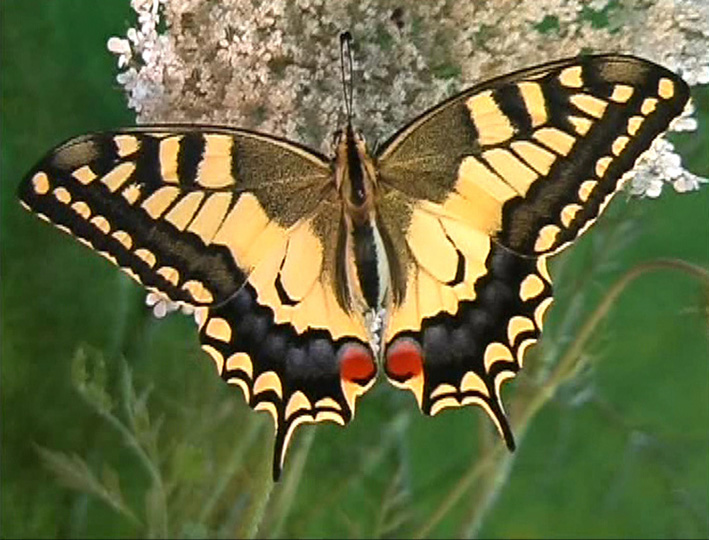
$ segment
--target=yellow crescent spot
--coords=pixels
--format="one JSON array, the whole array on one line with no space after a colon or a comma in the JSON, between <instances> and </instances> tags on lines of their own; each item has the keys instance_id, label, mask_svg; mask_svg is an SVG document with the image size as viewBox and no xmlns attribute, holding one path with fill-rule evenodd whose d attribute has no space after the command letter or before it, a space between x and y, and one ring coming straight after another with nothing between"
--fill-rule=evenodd
<instances>
[{"instance_id":1,"label":"yellow crescent spot","mask_svg":"<svg viewBox=\"0 0 709 540\"><path fill-rule=\"evenodd\" d=\"M42 172L37 172L32 178L32 182L34 190L37 194L42 195L46 194L49 190L50 186L49 179L46 173Z\"/></svg>"},{"instance_id":2,"label":"yellow crescent spot","mask_svg":"<svg viewBox=\"0 0 709 540\"><path fill-rule=\"evenodd\" d=\"M628 121L627 132L631 135L635 135L639 129L644 120L643 116L632 116Z\"/></svg>"},{"instance_id":3,"label":"yellow crescent spot","mask_svg":"<svg viewBox=\"0 0 709 540\"><path fill-rule=\"evenodd\" d=\"M596 164L595 169L596 174L599 178L603 178L604 175L608 167L612 161L612 158L609 156L606 156L599 158Z\"/></svg>"},{"instance_id":4,"label":"yellow crescent spot","mask_svg":"<svg viewBox=\"0 0 709 540\"><path fill-rule=\"evenodd\" d=\"M231 327L226 320L218 317L215 317L208 320L205 332L207 335L217 340L227 343L231 341L232 333ZM227 369L229 365L227 361Z\"/></svg>"},{"instance_id":5,"label":"yellow crescent spot","mask_svg":"<svg viewBox=\"0 0 709 540\"><path fill-rule=\"evenodd\" d=\"M517 350L517 360L521 369L523 366L526 353L528 348L536 343L537 339L532 338L528 338L523 341L519 346Z\"/></svg>"},{"instance_id":6,"label":"yellow crescent spot","mask_svg":"<svg viewBox=\"0 0 709 540\"><path fill-rule=\"evenodd\" d=\"M532 321L527 317L516 315L511 318L508 324L507 332L508 336L508 340L511 345L515 342L517 336L521 333L529 331L534 331L535 327Z\"/></svg>"},{"instance_id":7,"label":"yellow crescent spot","mask_svg":"<svg viewBox=\"0 0 709 540\"><path fill-rule=\"evenodd\" d=\"M53 190L54 195L58 201L64 204L68 204L71 200L71 196L69 192L63 187L58 187Z\"/></svg>"},{"instance_id":8,"label":"yellow crescent spot","mask_svg":"<svg viewBox=\"0 0 709 540\"><path fill-rule=\"evenodd\" d=\"M118 265L116 258L110 253L103 251L99 251L99 254L114 264Z\"/></svg>"},{"instance_id":9,"label":"yellow crescent spot","mask_svg":"<svg viewBox=\"0 0 709 540\"><path fill-rule=\"evenodd\" d=\"M442 410L446 408L454 407L458 407L461 405L456 398L452 396L448 396L440 399L431 406L430 413L431 416L435 416L437 414Z\"/></svg>"},{"instance_id":10,"label":"yellow crescent spot","mask_svg":"<svg viewBox=\"0 0 709 540\"><path fill-rule=\"evenodd\" d=\"M279 422L278 421L278 412L275 404L269 401L260 401L254 406L254 410L259 411L264 411L268 412L271 416L274 422L274 428L277 430Z\"/></svg>"},{"instance_id":11,"label":"yellow crescent spot","mask_svg":"<svg viewBox=\"0 0 709 540\"><path fill-rule=\"evenodd\" d=\"M580 201L585 202L587 201L595 188L597 184L597 181L592 180L588 180L583 182L579 188L578 195Z\"/></svg>"},{"instance_id":12,"label":"yellow crescent spot","mask_svg":"<svg viewBox=\"0 0 709 540\"><path fill-rule=\"evenodd\" d=\"M94 216L90 221L90 223L97 227L103 234L108 234L110 230L110 224L104 216Z\"/></svg>"},{"instance_id":13,"label":"yellow crescent spot","mask_svg":"<svg viewBox=\"0 0 709 540\"><path fill-rule=\"evenodd\" d=\"M671 99L674 95L674 83L670 79L666 78L661 78L658 84L658 95L663 99Z\"/></svg>"},{"instance_id":14,"label":"yellow crescent spot","mask_svg":"<svg viewBox=\"0 0 709 540\"><path fill-rule=\"evenodd\" d=\"M571 224L577 213L583 208L580 204L572 203L567 205L562 209L561 216L561 221L564 226L568 228Z\"/></svg>"},{"instance_id":15,"label":"yellow crescent spot","mask_svg":"<svg viewBox=\"0 0 709 540\"><path fill-rule=\"evenodd\" d=\"M655 98L645 98L641 106L641 113L646 116L654 111L659 100Z\"/></svg>"},{"instance_id":16,"label":"yellow crescent spot","mask_svg":"<svg viewBox=\"0 0 709 540\"><path fill-rule=\"evenodd\" d=\"M268 391L272 391L277 395L279 399L282 399L282 387L280 379L274 371L267 371L258 376L255 381L253 387L253 392L255 395Z\"/></svg>"},{"instance_id":17,"label":"yellow crescent spot","mask_svg":"<svg viewBox=\"0 0 709 540\"><path fill-rule=\"evenodd\" d=\"M480 406L488 415L493 422L501 437L504 438L504 433L497 417L493 412L489 404L485 399L478 396L472 395L474 396L466 396L462 401L462 405L466 405L473 404ZM501 409L503 408L501 403L499 403Z\"/></svg>"},{"instance_id":18,"label":"yellow crescent spot","mask_svg":"<svg viewBox=\"0 0 709 540\"><path fill-rule=\"evenodd\" d=\"M489 394L487 387L485 383L479 375L472 371L466 372L461 381L460 388L462 392L476 391L488 396Z\"/></svg>"},{"instance_id":19,"label":"yellow crescent spot","mask_svg":"<svg viewBox=\"0 0 709 540\"><path fill-rule=\"evenodd\" d=\"M250 399L250 390L248 384L242 379L238 377L233 377L228 379L226 383L238 386L242 391L246 402L249 403Z\"/></svg>"},{"instance_id":20,"label":"yellow crescent spot","mask_svg":"<svg viewBox=\"0 0 709 540\"><path fill-rule=\"evenodd\" d=\"M89 218L91 213L89 206L85 202L81 201L77 201L71 205L71 208L80 216L85 220Z\"/></svg>"},{"instance_id":21,"label":"yellow crescent spot","mask_svg":"<svg viewBox=\"0 0 709 540\"><path fill-rule=\"evenodd\" d=\"M537 269L539 273L547 282L551 283L551 277L548 270L547 265L547 257L539 257L537 260Z\"/></svg>"},{"instance_id":22,"label":"yellow crescent spot","mask_svg":"<svg viewBox=\"0 0 709 540\"><path fill-rule=\"evenodd\" d=\"M221 375L223 370L224 362L224 358L222 354L215 348L209 345L202 345L202 349L210 355L215 364L218 374Z\"/></svg>"},{"instance_id":23,"label":"yellow crescent spot","mask_svg":"<svg viewBox=\"0 0 709 540\"><path fill-rule=\"evenodd\" d=\"M534 274L530 274L521 282L519 293L521 300L525 302L532 298L535 298L544 291L544 283L538 275Z\"/></svg>"},{"instance_id":24,"label":"yellow crescent spot","mask_svg":"<svg viewBox=\"0 0 709 540\"><path fill-rule=\"evenodd\" d=\"M179 281L179 273L174 267L165 266L158 269L156 273L161 276L170 283L175 287Z\"/></svg>"},{"instance_id":25,"label":"yellow crescent spot","mask_svg":"<svg viewBox=\"0 0 709 540\"><path fill-rule=\"evenodd\" d=\"M240 370L247 374L250 379L253 377L253 365L250 358L248 354L243 352L233 353L227 360L226 365L227 370L232 371L236 370Z\"/></svg>"},{"instance_id":26,"label":"yellow crescent spot","mask_svg":"<svg viewBox=\"0 0 709 540\"><path fill-rule=\"evenodd\" d=\"M625 148L630 140L627 136L619 136L614 140L612 147L612 151L614 155L619 156Z\"/></svg>"},{"instance_id":27,"label":"yellow crescent spot","mask_svg":"<svg viewBox=\"0 0 709 540\"><path fill-rule=\"evenodd\" d=\"M326 410L324 411L320 411L316 414L315 419L317 422L330 421L340 424L341 426L345 426L346 424L344 420L341 415L333 411Z\"/></svg>"},{"instance_id":28,"label":"yellow crescent spot","mask_svg":"<svg viewBox=\"0 0 709 540\"><path fill-rule=\"evenodd\" d=\"M500 391L502 383L510 379L514 378L515 373L511 371L500 371L496 376L494 381L495 387L495 395L500 396Z\"/></svg>"},{"instance_id":29,"label":"yellow crescent spot","mask_svg":"<svg viewBox=\"0 0 709 540\"><path fill-rule=\"evenodd\" d=\"M204 284L199 281L195 280L189 280L183 284L182 288L188 291L195 301L199 303L206 304L213 302L213 296L210 291L205 288Z\"/></svg>"},{"instance_id":30,"label":"yellow crescent spot","mask_svg":"<svg viewBox=\"0 0 709 540\"><path fill-rule=\"evenodd\" d=\"M316 408L333 408L338 410L342 410L340 404L332 398L328 397L324 397L317 401L314 406Z\"/></svg>"},{"instance_id":31,"label":"yellow crescent spot","mask_svg":"<svg viewBox=\"0 0 709 540\"><path fill-rule=\"evenodd\" d=\"M195 306L193 315L196 322L200 331L204 325L207 319L208 315L208 308L201 306Z\"/></svg>"},{"instance_id":32,"label":"yellow crescent spot","mask_svg":"<svg viewBox=\"0 0 709 540\"><path fill-rule=\"evenodd\" d=\"M300 391L296 391L291 397L288 402L286 406L285 413L285 418L287 419L297 412L301 410L311 410L312 408L310 401L304 393Z\"/></svg>"},{"instance_id":33,"label":"yellow crescent spot","mask_svg":"<svg viewBox=\"0 0 709 540\"><path fill-rule=\"evenodd\" d=\"M356 399L367 391L374 383L377 377L372 377L372 379L363 387L356 383L341 378L341 388L345 399L354 417L356 403ZM401 388L408 388L414 391L406 385L396 384L395 385ZM409 383L417 377L413 377L406 382ZM418 375L422 380L423 376ZM393 383L395 381L389 380Z\"/></svg>"},{"instance_id":34,"label":"yellow crescent spot","mask_svg":"<svg viewBox=\"0 0 709 540\"><path fill-rule=\"evenodd\" d=\"M291 438L296 429L300 424L307 423L314 423L316 420L312 416L304 415L297 418L292 422L288 426L286 432L284 436L284 440L283 444L281 448L281 452L279 462L281 469L283 468L286 453L290 443Z\"/></svg>"},{"instance_id":35,"label":"yellow crescent spot","mask_svg":"<svg viewBox=\"0 0 709 540\"><path fill-rule=\"evenodd\" d=\"M561 229L557 225L550 224L543 227L540 231L534 247L536 252L543 252L548 250L556 243L557 236Z\"/></svg>"},{"instance_id":36,"label":"yellow crescent spot","mask_svg":"<svg viewBox=\"0 0 709 540\"><path fill-rule=\"evenodd\" d=\"M430 394L430 398L433 399L445 394L456 394L459 390L454 386L447 383L440 383Z\"/></svg>"},{"instance_id":37,"label":"yellow crescent spot","mask_svg":"<svg viewBox=\"0 0 709 540\"><path fill-rule=\"evenodd\" d=\"M547 310L553 302L553 297L549 297L542 301L535 310L534 314L535 322L540 330L543 326L543 319Z\"/></svg>"},{"instance_id":38,"label":"yellow crescent spot","mask_svg":"<svg viewBox=\"0 0 709 540\"><path fill-rule=\"evenodd\" d=\"M514 361L511 351L504 344L497 342L493 342L487 345L484 355L484 365L487 372L489 372L492 365L499 361Z\"/></svg>"},{"instance_id":39,"label":"yellow crescent spot","mask_svg":"<svg viewBox=\"0 0 709 540\"><path fill-rule=\"evenodd\" d=\"M124 231L120 230L113 233L112 237L122 244L126 249L131 249L132 245L132 239L130 235Z\"/></svg>"},{"instance_id":40,"label":"yellow crescent spot","mask_svg":"<svg viewBox=\"0 0 709 540\"><path fill-rule=\"evenodd\" d=\"M583 86L582 73L582 66L574 66L565 69L561 72L559 76L559 80L561 84L567 87L575 88L579 88Z\"/></svg>"},{"instance_id":41,"label":"yellow crescent spot","mask_svg":"<svg viewBox=\"0 0 709 540\"><path fill-rule=\"evenodd\" d=\"M146 248L141 248L135 251L135 255L145 262L148 266L152 268L156 262L156 258L154 254Z\"/></svg>"}]
</instances>

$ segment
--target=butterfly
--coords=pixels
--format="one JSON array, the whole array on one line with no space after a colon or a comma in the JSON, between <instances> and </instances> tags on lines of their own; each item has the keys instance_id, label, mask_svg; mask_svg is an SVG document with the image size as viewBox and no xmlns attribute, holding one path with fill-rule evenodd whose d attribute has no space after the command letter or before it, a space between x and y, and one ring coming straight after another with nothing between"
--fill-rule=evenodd
<instances>
[{"instance_id":1,"label":"butterfly","mask_svg":"<svg viewBox=\"0 0 709 540\"><path fill-rule=\"evenodd\" d=\"M500 386L522 368L526 352L540 337L545 313L552 302L552 282L546 260L570 244L596 221L639 157L684 109L689 97L688 85L671 71L639 57L611 54L582 56L547 63L482 82L425 111L372 152L351 121L352 91L345 86L348 121L336 134L332 158L288 140L248 130L202 125L144 126L76 137L51 150L25 177L18 188L22 205L96 250L153 293L195 310L201 344L224 381L240 388L252 409L269 411L275 423L274 479L278 479L293 432L302 424L328 421L346 425L354 416L357 399L370 389L381 371L393 385L412 392L423 414L435 415L444 409L474 404L485 410L511 451L515 441L500 398Z\"/></svg>"}]
</instances>

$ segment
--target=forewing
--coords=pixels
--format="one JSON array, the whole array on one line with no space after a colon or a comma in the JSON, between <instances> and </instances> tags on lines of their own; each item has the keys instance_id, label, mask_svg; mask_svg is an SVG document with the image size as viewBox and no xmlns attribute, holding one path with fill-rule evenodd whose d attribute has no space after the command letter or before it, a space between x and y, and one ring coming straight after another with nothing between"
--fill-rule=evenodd
<instances>
[{"instance_id":1,"label":"forewing","mask_svg":"<svg viewBox=\"0 0 709 540\"><path fill-rule=\"evenodd\" d=\"M424 413L433 414L447 407L475 403L484 406L511 447L512 438L499 397L500 382L513 376L521 366L525 352L541 333L543 314L552 301L551 283L544 260L567 245L592 224L621 185L624 174L632 168L637 158L683 109L688 99L688 87L680 78L660 66L632 57L612 55L584 57L551 63L483 83L451 99L421 116L387 142L378 156L382 194L379 207L381 219L396 246L404 300L392 308L385 337L386 372L393 383L413 391Z\"/></svg>"}]
</instances>

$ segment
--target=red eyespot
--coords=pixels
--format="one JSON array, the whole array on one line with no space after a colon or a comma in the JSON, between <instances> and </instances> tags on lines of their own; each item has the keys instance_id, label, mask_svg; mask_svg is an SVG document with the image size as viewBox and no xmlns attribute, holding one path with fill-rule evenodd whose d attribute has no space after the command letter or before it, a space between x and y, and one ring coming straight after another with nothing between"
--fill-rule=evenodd
<instances>
[{"instance_id":1,"label":"red eyespot","mask_svg":"<svg viewBox=\"0 0 709 540\"><path fill-rule=\"evenodd\" d=\"M419 344L415 341L409 338L399 338L392 345L388 347L386 354L386 372L389 377L400 382L404 382L421 374L423 370L423 353Z\"/></svg>"},{"instance_id":2,"label":"red eyespot","mask_svg":"<svg viewBox=\"0 0 709 540\"><path fill-rule=\"evenodd\" d=\"M349 343L340 348L340 373L343 380L350 381L362 386L366 385L376 374L376 366L372 354L369 349L357 343Z\"/></svg>"}]
</instances>

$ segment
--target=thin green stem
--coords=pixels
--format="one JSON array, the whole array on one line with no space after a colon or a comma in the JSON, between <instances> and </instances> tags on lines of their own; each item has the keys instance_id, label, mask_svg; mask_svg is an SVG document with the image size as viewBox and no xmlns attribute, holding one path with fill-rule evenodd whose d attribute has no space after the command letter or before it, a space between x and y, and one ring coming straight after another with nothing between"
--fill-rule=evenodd
<instances>
[{"instance_id":1,"label":"thin green stem","mask_svg":"<svg viewBox=\"0 0 709 540\"><path fill-rule=\"evenodd\" d=\"M261 528L268 504L274 488L274 483L271 476L272 472L271 468L272 464L270 455L261 459L261 464L258 471L259 479L252 494L252 500L242 521L243 527L236 531L235 538L256 538Z\"/></svg>"},{"instance_id":2,"label":"thin green stem","mask_svg":"<svg viewBox=\"0 0 709 540\"><path fill-rule=\"evenodd\" d=\"M244 456L247 450L252 447L258 435L262 431L263 423L252 420L248 425L243 436L239 440L225 466L220 472L217 483L211 491L199 514L198 522L204 524L208 521L214 509L223 495L227 487L232 480L239 469L243 467L244 460Z\"/></svg>"},{"instance_id":3,"label":"thin green stem","mask_svg":"<svg viewBox=\"0 0 709 540\"><path fill-rule=\"evenodd\" d=\"M317 425L314 425L305 431L289 466L288 472L285 476L279 494L277 502L275 506L274 515L275 524L269 533L270 538L283 538L283 529L293 503L297 495L298 488L313 441L317 432Z\"/></svg>"},{"instance_id":4,"label":"thin green stem","mask_svg":"<svg viewBox=\"0 0 709 540\"><path fill-rule=\"evenodd\" d=\"M159 511L160 511L158 527L155 535L159 538L167 537L168 533L166 497L161 475L159 470L141 446L138 441L124 424L114 416L108 412L95 408L100 415L121 435L127 447L132 450L137 457L139 461L149 475L158 494L158 501L160 505Z\"/></svg>"}]
</instances>

